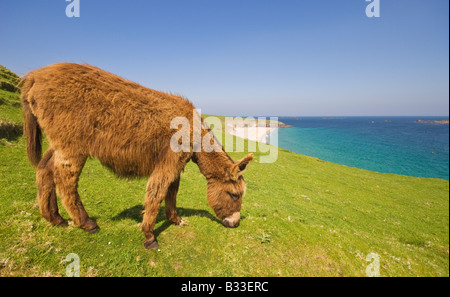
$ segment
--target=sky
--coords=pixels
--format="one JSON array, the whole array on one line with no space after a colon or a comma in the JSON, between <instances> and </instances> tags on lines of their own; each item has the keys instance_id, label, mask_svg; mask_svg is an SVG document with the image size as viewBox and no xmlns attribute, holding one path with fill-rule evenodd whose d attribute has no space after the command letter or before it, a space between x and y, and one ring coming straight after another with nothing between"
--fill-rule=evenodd
<instances>
[{"instance_id":1,"label":"sky","mask_svg":"<svg viewBox=\"0 0 450 297\"><path fill-rule=\"evenodd\" d=\"M150 88L182 95L206 114L260 116L444 116L449 115L449 0L380 0L380 17L367 18L366 8L370 3L363 0L135 0L80 0L80 17L66 17L67 0L0 0L0 64L20 75L44 66L60 62L88 63Z\"/></svg>"}]
</instances>

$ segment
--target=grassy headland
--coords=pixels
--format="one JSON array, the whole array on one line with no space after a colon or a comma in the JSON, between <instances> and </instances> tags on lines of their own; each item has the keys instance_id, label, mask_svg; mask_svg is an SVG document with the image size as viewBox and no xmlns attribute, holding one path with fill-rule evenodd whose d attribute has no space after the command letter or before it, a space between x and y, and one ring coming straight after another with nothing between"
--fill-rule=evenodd
<instances>
[{"instance_id":1,"label":"grassy headland","mask_svg":"<svg viewBox=\"0 0 450 297\"><path fill-rule=\"evenodd\" d=\"M241 225L235 229L226 229L216 219L206 200L206 181L194 163L189 163L183 173L177 201L179 213L188 223L184 226L175 226L165 221L163 208L157 219L156 231L161 251L144 250L140 224L146 181L119 179L95 160L88 160L81 176L79 191L87 211L98 223L101 229L98 234L89 234L71 224L68 228L53 228L40 216L36 199L35 170L27 161L25 140L19 129L0 133L0 276L64 276L67 263L64 258L71 252L80 256L81 276L365 276L368 253L375 253L380 256L380 276L449 276L449 181L382 174L334 164L280 149L277 162L268 165L258 162L260 153L255 153L255 160L246 172L247 194L243 201ZM19 128L22 118L18 93L0 89L0 120ZM235 160L241 158L246 153L230 153ZM62 217L69 218L67 212L60 206ZM217 131L219 140L224 135Z\"/></svg>"}]
</instances>

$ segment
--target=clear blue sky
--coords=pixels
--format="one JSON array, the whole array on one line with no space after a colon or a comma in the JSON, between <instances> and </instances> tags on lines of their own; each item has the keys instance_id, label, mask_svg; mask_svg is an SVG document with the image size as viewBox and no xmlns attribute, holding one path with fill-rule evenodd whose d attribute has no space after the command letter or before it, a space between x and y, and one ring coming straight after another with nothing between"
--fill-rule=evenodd
<instances>
[{"instance_id":1,"label":"clear blue sky","mask_svg":"<svg viewBox=\"0 0 450 297\"><path fill-rule=\"evenodd\" d=\"M189 98L204 113L228 115L298 115L302 116L325 115L448 115L449 103L449 0L381 0L381 18L368 18L364 12L368 3L363 0L159 0L80 0L80 18L67 18L65 12L68 3L63 0L0 0L0 63L20 75L46 65L65 61L91 64L112 72L150 88L177 93Z\"/></svg>"}]
</instances>

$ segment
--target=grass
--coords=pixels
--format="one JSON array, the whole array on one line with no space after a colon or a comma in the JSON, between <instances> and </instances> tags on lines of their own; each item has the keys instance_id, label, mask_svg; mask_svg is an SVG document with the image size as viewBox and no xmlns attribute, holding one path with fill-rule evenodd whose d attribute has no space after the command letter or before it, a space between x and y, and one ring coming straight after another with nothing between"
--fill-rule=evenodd
<instances>
[{"instance_id":1,"label":"grass","mask_svg":"<svg viewBox=\"0 0 450 297\"><path fill-rule=\"evenodd\" d=\"M20 81L20 79L17 75L6 68L4 66L0 65L0 89L6 90L11 92L15 92L19 90L17 86Z\"/></svg>"},{"instance_id":2,"label":"grass","mask_svg":"<svg viewBox=\"0 0 450 297\"><path fill-rule=\"evenodd\" d=\"M80 258L81 276L365 276L368 253L377 253L380 257L380 276L449 276L449 181L377 173L334 164L280 149L277 162L268 165L258 162L260 154L255 152L256 157L246 173L247 193L243 203L241 225L235 229L226 229L216 219L206 200L206 181L194 163L189 163L182 175L177 207L185 222L184 226L175 226L165 221L163 207L158 216L156 228L161 251L144 250L140 225L146 180L119 179L95 160L88 160L80 179L79 191L89 215L97 221L101 229L98 234L89 234L71 224L66 228L51 227L40 215L36 199L35 169L28 164L24 137L17 135L7 138L0 135L0 260L0 276L65 276L67 254L76 253ZM20 124L21 114L17 93L8 93L8 98L0 107L0 120ZM242 158L246 153L231 153L232 158ZM62 217L69 218L67 212L60 206ZM219 140L223 135L217 132Z\"/></svg>"}]
</instances>

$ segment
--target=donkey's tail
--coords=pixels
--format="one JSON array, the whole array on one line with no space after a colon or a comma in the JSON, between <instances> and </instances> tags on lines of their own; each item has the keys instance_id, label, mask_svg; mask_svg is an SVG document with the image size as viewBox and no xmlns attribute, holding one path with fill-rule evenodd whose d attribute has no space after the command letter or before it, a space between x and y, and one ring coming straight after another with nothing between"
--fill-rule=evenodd
<instances>
[{"instance_id":1,"label":"donkey's tail","mask_svg":"<svg viewBox=\"0 0 450 297\"><path fill-rule=\"evenodd\" d=\"M32 165L36 167L40 161L42 152L41 141L41 129L39 125L36 117L33 113L31 106L32 98L30 98L30 91L34 83L34 81L31 77L27 77L20 82L20 84L22 87L21 96L23 109L24 119L24 135L26 135L27 141L27 152L29 160Z\"/></svg>"}]
</instances>

